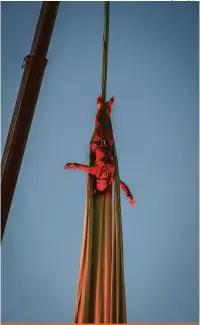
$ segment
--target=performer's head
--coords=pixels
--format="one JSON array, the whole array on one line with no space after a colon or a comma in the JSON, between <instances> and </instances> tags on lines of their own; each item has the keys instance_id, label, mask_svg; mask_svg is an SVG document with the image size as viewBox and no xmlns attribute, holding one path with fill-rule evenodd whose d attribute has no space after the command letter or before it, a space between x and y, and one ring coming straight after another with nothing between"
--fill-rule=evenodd
<instances>
[{"instance_id":1,"label":"performer's head","mask_svg":"<svg viewBox=\"0 0 200 325\"><path fill-rule=\"evenodd\" d=\"M108 180L104 179L97 179L96 182L96 187L97 191L101 192L105 190L107 188L108 184Z\"/></svg>"},{"instance_id":2,"label":"performer's head","mask_svg":"<svg viewBox=\"0 0 200 325\"><path fill-rule=\"evenodd\" d=\"M111 97L109 101L105 102L104 103L104 98L102 94L97 98L97 106L98 110L101 109L105 108L106 113L110 116L111 116L112 110L114 103L114 96Z\"/></svg>"},{"instance_id":3,"label":"performer's head","mask_svg":"<svg viewBox=\"0 0 200 325\"><path fill-rule=\"evenodd\" d=\"M108 165L106 165L102 163L102 165L101 170L99 175L96 179L96 186L95 186L97 191L100 192L101 192L107 189L108 185L110 184L113 177L115 168L114 169L114 165L112 169L113 169L111 172L111 166L112 168L111 164L108 169Z\"/></svg>"}]
</instances>

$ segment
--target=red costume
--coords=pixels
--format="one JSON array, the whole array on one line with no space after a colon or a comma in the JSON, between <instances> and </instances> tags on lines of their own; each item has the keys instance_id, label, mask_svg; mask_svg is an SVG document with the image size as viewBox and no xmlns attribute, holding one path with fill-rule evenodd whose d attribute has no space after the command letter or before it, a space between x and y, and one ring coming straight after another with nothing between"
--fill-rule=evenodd
<instances>
[{"instance_id":1,"label":"red costume","mask_svg":"<svg viewBox=\"0 0 200 325\"><path fill-rule=\"evenodd\" d=\"M97 99L97 111L95 123L95 127L93 135L90 144L90 149L95 156L95 165L92 167L76 163L71 163L65 164L64 169L75 169L84 171L90 174L95 176L95 188L94 193L105 191L109 183L110 184L114 182L115 168L113 154L113 149L114 139L112 130L111 119L110 120L113 105L114 103L114 95L108 102L104 102L102 94ZM134 205L135 201L127 185L120 180L120 186L130 201L131 204Z\"/></svg>"}]
</instances>

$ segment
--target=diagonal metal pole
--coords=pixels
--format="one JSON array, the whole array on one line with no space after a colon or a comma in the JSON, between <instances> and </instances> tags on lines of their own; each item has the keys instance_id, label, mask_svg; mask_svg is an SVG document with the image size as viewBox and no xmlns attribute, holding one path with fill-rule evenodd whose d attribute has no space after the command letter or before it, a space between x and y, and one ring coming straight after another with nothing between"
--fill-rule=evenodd
<instances>
[{"instance_id":1,"label":"diagonal metal pole","mask_svg":"<svg viewBox=\"0 0 200 325\"><path fill-rule=\"evenodd\" d=\"M25 149L31 124L41 85L47 61L46 57L52 34L57 13L59 5L59 1L43 1L35 33L31 49L30 54L25 57L23 65L24 71L17 99L7 139L2 159L1 168L1 226L1 239L2 241L5 229L12 200L14 193Z\"/></svg>"}]
</instances>

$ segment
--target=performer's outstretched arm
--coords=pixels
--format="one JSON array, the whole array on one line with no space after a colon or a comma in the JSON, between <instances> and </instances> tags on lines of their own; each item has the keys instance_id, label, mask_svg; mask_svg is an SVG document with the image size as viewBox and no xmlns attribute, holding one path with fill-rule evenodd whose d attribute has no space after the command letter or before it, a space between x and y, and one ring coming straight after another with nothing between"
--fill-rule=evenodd
<instances>
[{"instance_id":1,"label":"performer's outstretched arm","mask_svg":"<svg viewBox=\"0 0 200 325\"><path fill-rule=\"evenodd\" d=\"M72 169L81 170L86 172L92 175L96 175L97 169L97 167L96 166L92 167L90 167L86 165L75 163L68 163L64 165L64 169Z\"/></svg>"},{"instance_id":2,"label":"performer's outstretched arm","mask_svg":"<svg viewBox=\"0 0 200 325\"><path fill-rule=\"evenodd\" d=\"M120 180L120 186L121 188L124 192L129 200L131 205L135 205L136 202L135 201L128 187L124 182Z\"/></svg>"}]
</instances>

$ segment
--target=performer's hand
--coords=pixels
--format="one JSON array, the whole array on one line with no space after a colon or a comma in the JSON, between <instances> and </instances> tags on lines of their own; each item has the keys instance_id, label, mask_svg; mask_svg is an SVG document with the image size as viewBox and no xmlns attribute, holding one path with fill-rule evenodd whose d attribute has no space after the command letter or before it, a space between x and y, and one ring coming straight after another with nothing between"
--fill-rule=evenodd
<instances>
[{"instance_id":1,"label":"performer's hand","mask_svg":"<svg viewBox=\"0 0 200 325\"><path fill-rule=\"evenodd\" d=\"M71 169L75 168L76 164L77 163L68 163L64 165L64 169L67 169L65 170L70 169Z\"/></svg>"},{"instance_id":2,"label":"performer's hand","mask_svg":"<svg viewBox=\"0 0 200 325\"><path fill-rule=\"evenodd\" d=\"M135 199L131 196L130 195L129 200L131 205L134 206L136 205L136 203Z\"/></svg>"}]
</instances>

